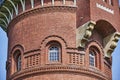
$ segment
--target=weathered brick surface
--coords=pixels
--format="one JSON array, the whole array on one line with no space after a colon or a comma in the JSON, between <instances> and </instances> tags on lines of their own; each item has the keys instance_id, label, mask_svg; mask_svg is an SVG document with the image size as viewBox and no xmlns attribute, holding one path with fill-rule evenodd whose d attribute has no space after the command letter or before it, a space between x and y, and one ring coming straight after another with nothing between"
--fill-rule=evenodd
<instances>
[{"instance_id":1,"label":"weathered brick surface","mask_svg":"<svg viewBox=\"0 0 120 80\"><path fill-rule=\"evenodd\" d=\"M111 24L118 30L120 30L119 25L120 25L119 21L120 19L119 16L120 18L119 14L118 1L119 0L113 0L113 5L110 5L108 0L107 1L107 3L102 1L103 0L95 0L97 1L91 0L90 3L90 7L91 11L90 12L91 20L96 21L101 20L105 20L109 22ZM102 5L107 8L112 9L110 10L114 10L114 14L109 13L103 10L96 7L96 3L98 3Z\"/></svg>"},{"instance_id":2,"label":"weathered brick surface","mask_svg":"<svg viewBox=\"0 0 120 80\"><path fill-rule=\"evenodd\" d=\"M24 45L25 49L25 52L33 49L39 48L42 45L40 45L42 41L43 40L47 37L49 36L53 36L54 35L62 37L67 43L68 46L71 47L75 47L76 39L75 41L76 35L75 31L76 29L76 24L75 20L76 22L76 17L75 12L59 11L53 12L55 11L50 11L46 13L39 13L31 15L30 15L22 20L18 22L18 23L13 26L9 26L11 27L9 34L10 34L9 39L11 41L9 45L10 47L11 48L18 44Z\"/></svg>"},{"instance_id":3,"label":"weathered brick surface","mask_svg":"<svg viewBox=\"0 0 120 80\"><path fill-rule=\"evenodd\" d=\"M46 74L47 75L41 74L43 75L37 76L37 75L31 78L32 77L29 77L25 79L22 80L97 80L98 78L91 76L91 77L88 75L80 74L74 73L70 74L72 73L67 73L61 72L63 73L59 72L58 73L54 73Z\"/></svg>"},{"instance_id":4,"label":"weathered brick surface","mask_svg":"<svg viewBox=\"0 0 120 80\"><path fill-rule=\"evenodd\" d=\"M81 80L111 80L111 64L108 63L104 58L104 53L103 49L104 47L103 42L103 38L116 31L117 30L119 30L118 26L120 23L117 21L119 21L118 14L119 16L118 4L117 0L114 0L114 6L107 4L109 3L102 2L102 0L77 0L77 7L75 6L71 6L69 5L73 5L73 1L72 0L68 0L66 1L66 5L62 5L61 1L55 1L55 7L51 6L50 7L51 3L49 0L45 0L45 5L44 9L41 5L38 4L38 0L35 0L35 8L31 9L30 1L26 0L26 11L22 13L22 9L20 9L19 10L19 14L17 17L14 13L14 18L10 23L8 29L8 37L9 41L8 46L8 50L7 71L7 78L11 80ZM80 49L76 47L76 32L77 28L89 21L91 21L91 20L96 22L95 28L93 31L93 33L85 47L85 49L80 48ZM49 63L48 58L48 46L47 46L50 41L54 41L59 43L61 47L61 52L60 59L59 63ZM15 50L19 50L21 51L22 63L22 67L21 71L16 72L15 68L14 55ZM91 47L95 48L97 52L96 57L96 66L94 67L90 67L89 62L89 51ZM115 14L111 14L96 7L96 3L102 4L103 5L114 10ZM100 23L97 21L102 20ZM109 27L109 31L105 31L108 29ZM103 29L103 33L101 32ZM20 4L19 7L20 8Z\"/></svg>"}]
</instances>

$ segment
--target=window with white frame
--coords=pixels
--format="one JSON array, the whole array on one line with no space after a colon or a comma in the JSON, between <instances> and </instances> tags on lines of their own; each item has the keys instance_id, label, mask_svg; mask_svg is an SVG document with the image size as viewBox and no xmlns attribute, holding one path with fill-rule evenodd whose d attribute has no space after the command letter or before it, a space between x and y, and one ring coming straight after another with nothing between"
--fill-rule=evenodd
<instances>
[{"instance_id":1,"label":"window with white frame","mask_svg":"<svg viewBox=\"0 0 120 80\"><path fill-rule=\"evenodd\" d=\"M50 62L54 62L59 61L59 56L60 52L59 47L55 46L51 46L49 49L49 60Z\"/></svg>"},{"instance_id":2,"label":"window with white frame","mask_svg":"<svg viewBox=\"0 0 120 80\"><path fill-rule=\"evenodd\" d=\"M91 66L95 66L95 55L94 51L90 51L89 54L89 65Z\"/></svg>"}]
</instances>

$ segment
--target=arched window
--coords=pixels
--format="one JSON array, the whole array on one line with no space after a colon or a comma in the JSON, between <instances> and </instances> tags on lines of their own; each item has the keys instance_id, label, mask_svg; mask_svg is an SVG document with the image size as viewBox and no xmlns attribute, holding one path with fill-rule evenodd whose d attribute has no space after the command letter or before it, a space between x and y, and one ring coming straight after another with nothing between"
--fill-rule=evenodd
<instances>
[{"instance_id":1,"label":"arched window","mask_svg":"<svg viewBox=\"0 0 120 80\"><path fill-rule=\"evenodd\" d=\"M49 60L50 62L59 61L59 56L60 52L59 47L55 46L51 46L49 49Z\"/></svg>"},{"instance_id":2,"label":"arched window","mask_svg":"<svg viewBox=\"0 0 120 80\"><path fill-rule=\"evenodd\" d=\"M17 71L20 71L21 69L21 55L18 55L17 59L16 60L16 65Z\"/></svg>"},{"instance_id":3,"label":"arched window","mask_svg":"<svg viewBox=\"0 0 120 80\"><path fill-rule=\"evenodd\" d=\"M102 51L102 46L96 41L92 41L89 45L87 51L88 49L87 62L89 67L92 68L102 69L103 67L101 66L104 66L103 63L102 59L104 58L103 49Z\"/></svg>"},{"instance_id":4,"label":"arched window","mask_svg":"<svg viewBox=\"0 0 120 80\"><path fill-rule=\"evenodd\" d=\"M53 41L55 40L48 42L46 45L46 63L48 64L52 64L61 63L62 58L61 60L62 51L62 47L61 44L57 41Z\"/></svg>"},{"instance_id":5,"label":"arched window","mask_svg":"<svg viewBox=\"0 0 120 80\"><path fill-rule=\"evenodd\" d=\"M15 67L15 71L20 71L21 69L21 52L18 50L17 49L14 53L14 61Z\"/></svg>"},{"instance_id":6,"label":"arched window","mask_svg":"<svg viewBox=\"0 0 120 80\"><path fill-rule=\"evenodd\" d=\"M94 51L90 51L89 54L89 65L91 66L95 66L95 55Z\"/></svg>"}]
</instances>

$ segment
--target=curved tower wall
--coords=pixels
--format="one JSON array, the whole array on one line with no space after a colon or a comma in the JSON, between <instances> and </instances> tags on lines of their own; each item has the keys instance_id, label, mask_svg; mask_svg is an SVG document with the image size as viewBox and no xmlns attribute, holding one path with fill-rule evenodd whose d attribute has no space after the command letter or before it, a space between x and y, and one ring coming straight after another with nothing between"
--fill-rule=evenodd
<instances>
[{"instance_id":1,"label":"curved tower wall","mask_svg":"<svg viewBox=\"0 0 120 80\"><path fill-rule=\"evenodd\" d=\"M111 55L117 45L118 40L120 36L119 29L119 14L118 7L114 6L115 5L119 6L117 0L113 1L114 5L109 3L102 0L80 0L82 1L76 0L17 0L19 1L11 0L6 0L2 5L0 11L0 24L7 33L8 37L8 57L6 65L7 75L7 80L45 80L78 80L82 79L87 80L112 80L111 69L111 59L112 61ZM115 18L115 21L112 21L111 18Z\"/></svg>"}]
</instances>

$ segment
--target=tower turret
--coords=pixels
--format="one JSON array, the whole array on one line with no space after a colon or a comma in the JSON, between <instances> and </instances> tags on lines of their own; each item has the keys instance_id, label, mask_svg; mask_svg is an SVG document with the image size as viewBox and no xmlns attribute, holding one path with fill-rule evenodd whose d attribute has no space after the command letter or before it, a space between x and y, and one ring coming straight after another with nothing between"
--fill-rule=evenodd
<instances>
[{"instance_id":1,"label":"tower turret","mask_svg":"<svg viewBox=\"0 0 120 80\"><path fill-rule=\"evenodd\" d=\"M112 80L111 69L111 55L117 45L118 40L120 36L120 29L119 25L120 15L119 11L118 0L5 0L1 6L0 11L0 25L4 31L6 31L8 38L8 55L6 67L7 73L7 80L78 80L82 79L83 80Z\"/></svg>"}]
</instances>

